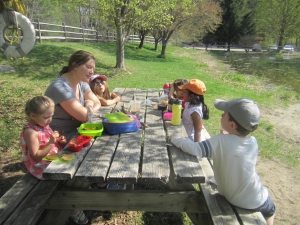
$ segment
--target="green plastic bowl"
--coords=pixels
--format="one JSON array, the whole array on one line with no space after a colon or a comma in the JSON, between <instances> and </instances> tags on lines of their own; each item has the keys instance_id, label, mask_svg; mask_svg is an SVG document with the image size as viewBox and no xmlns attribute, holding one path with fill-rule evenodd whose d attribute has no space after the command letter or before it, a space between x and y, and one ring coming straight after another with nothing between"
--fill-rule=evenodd
<instances>
[{"instance_id":1,"label":"green plastic bowl","mask_svg":"<svg viewBox=\"0 0 300 225\"><path fill-rule=\"evenodd\" d=\"M102 123L82 123L78 129L78 133L81 135L96 137L101 136L104 129Z\"/></svg>"},{"instance_id":2,"label":"green plastic bowl","mask_svg":"<svg viewBox=\"0 0 300 225\"><path fill-rule=\"evenodd\" d=\"M104 117L109 121L107 122L114 123L123 123L132 122L133 120L130 116L122 112L116 112L115 113L111 113L105 114L105 116Z\"/></svg>"}]
</instances>

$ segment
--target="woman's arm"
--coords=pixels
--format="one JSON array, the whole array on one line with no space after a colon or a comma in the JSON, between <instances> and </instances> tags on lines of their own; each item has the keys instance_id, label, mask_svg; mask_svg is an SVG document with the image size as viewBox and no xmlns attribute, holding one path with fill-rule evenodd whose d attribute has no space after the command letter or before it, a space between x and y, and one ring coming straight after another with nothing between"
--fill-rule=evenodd
<instances>
[{"instance_id":1,"label":"woman's arm","mask_svg":"<svg viewBox=\"0 0 300 225\"><path fill-rule=\"evenodd\" d=\"M97 97L96 97L92 91L88 91L84 96L85 100L85 106L84 106L76 99L75 98L70 100L64 101L63 100L60 104L65 111L74 118L78 120L79 121L84 122L88 121L88 114L97 112L100 108L101 104Z\"/></svg>"},{"instance_id":2,"label":"woman's arm","mask_svg":"<svg viewBox=\"0 0 300 225\"><path fill-rule=\"evenodd\" d=\"M100 108L101 107L101 103L95 94L90 90L91 91L88 91L85 95L85 107L90 108L94 113L98 111Z\"/></svg>"},{"instance_id":3,"label":"woman's arm","mask_svg":"<svg viewBox=\"0 0 300 225\"><path fill-rule=\"evenodd\" d=\"M86 122L88 119L88 112L89 114L88 108L84 107L78 100L74 98L74 99L67 100L60 103L61 107L71 116L77 120L82 122Z\"/></svg>"},{"instance_id":4,"label":"woman's arm","mask_svg":"<svg viewBox=\"0 0 300 225\"><path fill-rule=\"evenodd\" d=\"M193 122L194 130L194 142L199 142L201 139L201 130L203 125L202 120L200 116L197 112L193 112L191 115L191 118Z\"/></svg>"}]
</instances>

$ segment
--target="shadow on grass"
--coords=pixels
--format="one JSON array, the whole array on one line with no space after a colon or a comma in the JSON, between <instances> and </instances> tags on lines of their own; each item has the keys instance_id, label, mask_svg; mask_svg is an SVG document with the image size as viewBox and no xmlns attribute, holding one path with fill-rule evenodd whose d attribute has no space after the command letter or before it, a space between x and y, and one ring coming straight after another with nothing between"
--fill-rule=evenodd
<instances>
[{"instance_id":1,"label":"shadow on grass","mask_svg":"<svg viewBox=\"0 0 300 225\"><path fill-rule=\"evenodd\" d=\"M77 46L75 50L75 48L64 43L44 43L40 44L36 44L32 51L24 58L12 59L10 63L15 69L19 77L26 77L33 80L47 80L56 78L58 74L62 67L67 65L69 57L73 53L77 50L79 50ZM157 57L157 51L149 50L149 46L142 49L137 49L137 45L130 43L125 45L125 60L135 60L149 62L173 62L175 59L171 57L165 59ZM85 43L81 44L92 49L91 51L94 55L98 51L104 52L112 56L115 56L115 43ZM104 64L101 59L96 59L96 68L101 68L109 70L113 69L112 66ZM0 59L7 60L3 54ZM83 49L87 49L84 46Z\"/></svg>"},{"instance_id":2,"label":"shadow on grass","mask_svg":"<svg viewBox=\"0 0 300 225\"><path fill-rule=\"evenodd\" d=\"M229 52L231 53L220 51L210 51L210 54L227 64L228 64L233 68L240 73L247 74L255 75L265 77L273 83L287 86L299 93L300 91L300 52L288 53L264 52L257 53L253 52L246 53L244 52Z\"/></svg>"},{"instance_id":3,"label":"shadow on grass","mask_svg":"<svg viewBox=\"0 0 300 225\"><path fill-rule=\"evenodd\" d=\"M171 57L165 58L158 58L159 52L153 50L154 45L151 49L151 45L146 45L141 49L138 48L138 44L132 43L127 43L125 46L125 62L128 58L128 60L135 60L149 62L173 62L176 60L175 59ZM85 45L93 47L96 51L98 49L104 52L113 56L115 56L116 49L115 48L115 43L114 43L101 42L96 44L88 43Z\"/></svg>"},{"instance_id":4,"label":"shadow on grass","mask_svg":"<svg viewBox=\"0 0 300 225\"><path fill-rule=\"evenodd\" d=\"M13 60L11 64L15 69L20 77L27 77L31 79L38 80L48 80L49 78L53 78L57 77L59 72L62 68L62 67L67 65L69 58L76 50L73 48L65 46L59 46L48 44L37 44L33 50L26 57ZM96 62L96 67L107 68L107 65L101 63L100 60Z\"/></svg>"}]
</instances>

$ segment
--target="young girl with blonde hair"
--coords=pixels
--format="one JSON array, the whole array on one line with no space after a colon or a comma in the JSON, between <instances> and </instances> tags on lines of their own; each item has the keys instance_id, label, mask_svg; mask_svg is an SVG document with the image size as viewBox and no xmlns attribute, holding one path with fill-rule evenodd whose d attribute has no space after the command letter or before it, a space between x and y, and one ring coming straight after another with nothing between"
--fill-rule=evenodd
<instances>
[{"instance_id":1,"label":"young girl with blonde hair","mask_svg":"<svg viewBox=\"0 0 300 225\"><path fill-rule=\"evenodd\" d=\"M44 170L49 164L50 162L43 159L45 156L56 154L62 147L62 145L66 143L65 136L60 136L58 132L53 132L49 125L52 120L52 118L54 111L54 104L53 100L48 97L44 96L37 96L27 101L25 108L25 113L27 117L27 123L22 130L20 138L21 143L23 161L26 168L31 174L39 179L43 179L42 174Z\"/></svg>"}]
</instances>

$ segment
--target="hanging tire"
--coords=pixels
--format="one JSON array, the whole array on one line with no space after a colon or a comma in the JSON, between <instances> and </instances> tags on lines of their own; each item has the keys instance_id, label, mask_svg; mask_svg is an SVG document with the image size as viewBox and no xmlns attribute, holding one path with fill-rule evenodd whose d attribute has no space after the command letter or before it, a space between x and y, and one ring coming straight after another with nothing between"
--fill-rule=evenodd
<instances>
[{"instance_id":1,"label":"hanging tire","mask_svg":"<svg viewBox=\"0 0 300 225\"><path fill-rule=\"evenodd\" d=\"M13 19L9 18L2 13L0 15L0 47L6 56L15 58L22 57L29 53L32 49L35 43L36 38L35 33L35 29L33 25L27 17L22 14L18 13L19 12L11 11L15 16Z\"/></svg>"}]
</instances>

